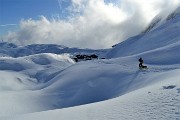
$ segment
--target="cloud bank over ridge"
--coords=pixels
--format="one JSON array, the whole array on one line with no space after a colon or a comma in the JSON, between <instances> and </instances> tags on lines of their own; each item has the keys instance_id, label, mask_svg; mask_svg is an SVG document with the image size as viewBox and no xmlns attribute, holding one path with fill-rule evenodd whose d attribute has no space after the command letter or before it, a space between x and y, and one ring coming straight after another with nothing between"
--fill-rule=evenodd
<instances>
[{"instance_id":1,"label":"cloud bank over ridge","mask_svg":"<svg viewBox=\"0 0 180 120\"><path fill-rule=\"evenodd\" d=\"M72 4L66 9L70 14L66 19L54 18L49 19L43 16L42 16L37 20L29 19L25 20L21 20L19 26L19 30L13 32L9 32L5 37L4 35L4 40L11 42L13 42L24 45L36 43L52 43L64 45L70 47L93 48L97 49L98 48L107 48L112 46L112 45L120 42L143 31L149 23L155 16L161 12L167 13L172 11L180 4L180 0L153 0L149 1L145 0L115 0L115 2L100 0L71 0Z\"/></svg>"}]
</instances>

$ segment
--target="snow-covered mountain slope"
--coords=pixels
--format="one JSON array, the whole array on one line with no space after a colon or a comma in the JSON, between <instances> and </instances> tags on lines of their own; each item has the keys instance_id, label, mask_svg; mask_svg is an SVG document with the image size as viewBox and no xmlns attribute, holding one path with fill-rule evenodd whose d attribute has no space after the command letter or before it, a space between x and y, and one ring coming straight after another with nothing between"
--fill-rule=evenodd
<instances>
[{"instance_id":1,"label":"snow-covered mountain slope","mask_svg":"<svg viewBox=\"0 0 180 120\"><path fill-rule=\"evenodd\" d=\"M0 74L1 78L0 93L0 109L0 120L58 120L116 120L150 120L154 119L161 120L179 120L180 118L180 64L180 31L180 16L178 13L175 17L165 22L154 30L131 38L109 50L106 57L110 59L100 59L89 61L85 61L74 63L70 56L75 53L74 51L59 55L53 53L33 52L29 52L32 54L27 54L26 49L21 58L19 54L13 58L13 52L8 52L12 50L7 48L1 50L6 52L2 53L10 57L0 57ZM146 70L139 70L138 65L139 56L143 58L145 63L149 68ZM32 51L41 51L42 47L38 47L33 45L34 46ZM108 51L98 50L96 52L103 55ZM17 51L23 47L16 46L12 45ZM5 53L11 53L11 55Z\"/></svg>"},{"instance_id":2,"label":"snow-covered mountain slope","mask_svg":"<svg viewBox=\"0 0 180 120\"><path fill-rule=\"evenodd\" d=\"M166 50L172 51L169 48L170 47L172 46L176 48L176 50L172 49L174 53L175 51L178 55L179 49L180 51L179 43L180 35L179 37L180 31L180 14L175 14L177 15L173 18L167 21L157 28L147 33L143 34L130 38L127 40L117 45L107 54L108 59L109 58L114 58L118 57L127 56L148 52L152 52L153 50L162 48L163 50L163 47L169 47ZM178 56L177 54L176 56Z\"/></svg>"},{"instance_id":3,"label":"snow-covered mountain slope","mask_svg":"<svg viewBox=\"0 0 180 120\"><path fill-rule=\"evenodd\" d=\"M143 32L144 33L146 33L155 29L166 22L170 20L175 18L179 13L180 15L180 7L177 7L174 11L172 10L173 11L172 14L170 9L169 13L170 11L169 15L167 12L165 16L163 11L163 13L159 13L152 21L149 25Z\"/></svg>"},{"instance_id":4,"label":"snow-covered mountain slope","mask_svg":"<svg viewBox=\"0 0 180 120\"><path fill-rule=\"evenodd\" d=\"M31 55L43 53L47 53L60 54L68 53L72 55L81 54L95 54L99 55L99 56L105 54L106 53L108 49L107 50L103 49L105 50L97 50L87 49L73 48L69 48L64 46L52 44L34 44L26 46L19 46L12 43L11 43L4 42L0 43L0 56L5 57L3 56L20 57Z\"/></svg>"}]
</instances>

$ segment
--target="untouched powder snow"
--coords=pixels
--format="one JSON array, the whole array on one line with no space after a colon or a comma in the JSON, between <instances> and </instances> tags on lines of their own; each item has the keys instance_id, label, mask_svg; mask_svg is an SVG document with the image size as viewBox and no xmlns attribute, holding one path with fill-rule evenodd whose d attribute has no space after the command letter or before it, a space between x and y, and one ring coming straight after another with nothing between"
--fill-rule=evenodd
<instances>
[{"instance_id":1,"label":"untouched powder snow","mask_svg":"<svg viewBox=\"0 0 180 120\"><path fill-rule=\"evenodd\" d=\"M142 120L140 119L149 120L155 119L160 120L179 120L180 118L180 81L179 83L180 76L179 74L180 70L172 70L174 71L170 71L161 73L161 75L157 75L156 78L151 78L149 79L154 79L159 82L157 82L141 89L136 90L127 94L123 95L120 97L106 101L71 108L65 108L65 109L49 111L29 114L20 116L14 116L7 118L3 118L1 119L8 120L58 120L56 119L65 120L120 120Z\"/></svg>"},{"instance_id":2,"label":"untouched powder snow","mask_svg":"<svg viewBox=\"0 0 180 120\"><path fill-rule=\"evenodd\" d=\"M180 54L180 16L178 13L177 15L157 27L149 32L133 37L117 45L113 49L96 51L90 50L70 49L67 55L63 51L68 49L66 47L51 45L36 45L21 47L8 43L2 43L0 51L2 57L0 57L0 78L1 82L0 87L0 120L85 120L167 120L180 120ZM110 59L100 59L75 63L72 58L73 55L87 53L96 53ZM138 60L141 56L144 59L145 63L143 63L149 67L145 70L139 70L138 65ZM55 52L58 48L58 53Z\"/></svg>"}]
</instances>

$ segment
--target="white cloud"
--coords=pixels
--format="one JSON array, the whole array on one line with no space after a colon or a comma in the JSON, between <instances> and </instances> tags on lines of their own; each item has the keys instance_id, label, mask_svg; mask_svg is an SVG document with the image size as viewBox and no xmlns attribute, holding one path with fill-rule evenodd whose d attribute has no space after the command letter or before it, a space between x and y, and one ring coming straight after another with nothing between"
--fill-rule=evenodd
<instances>
[{"instance_id":1,"label":"white cloud","mask_svg":"<svg viewBox=\"0 0 180 120\"><path fill-rule=\"evenodd\" d=\"M118 43L126 39L131 36L135 35L141 32L147 25L152 19L157 14L162 11L170 11L174 8L179 4L179 0L123 0L119 0L119 4L116 0L116 4L110 2L106 3L102 0L72 0L72 5L69 9L73 14L68 20L54 19L50 20L42 16L39 20L27 19L29 20L22 20L20 23L20 29L16 32L11 32L4 38L7 40L17 42L21 44L44 43L52 43L59 44L71 47L94 48L105 48L110 47L114 44Z\"/></svg>"}]
</instances>

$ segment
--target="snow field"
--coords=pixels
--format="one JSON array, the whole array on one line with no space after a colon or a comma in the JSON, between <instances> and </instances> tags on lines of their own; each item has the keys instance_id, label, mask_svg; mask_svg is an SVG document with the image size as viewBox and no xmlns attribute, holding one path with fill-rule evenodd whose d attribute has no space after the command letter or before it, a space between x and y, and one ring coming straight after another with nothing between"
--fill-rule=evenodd
<instances>
[{"instance_id":1,"label":"snow field","mask_svg":"<svg viewBox=\"0 0 180 120\"><path fill-rule=\"evenodd\" d=\"M131 38L117 45L112 49L96 51L94 50L89 50L71 49L64 47L53 45L35 45L23 47L20 48L11 44L0 44L2 46L1 53L4 57L0 57L0 78L1 82L0 89L0 109L0 119L5 120L82 120L154 120L180 120L180 54L179 56L180 48L180 13L173 17L173 18L163 22L148 32ZM74 55L82 53L95 53L95 52L109 59L101 59L76 63L71 59L71 55ZM141 56L145 62L144 64L148 66L148 70L139 70L138 65L138 60ZM59 47L63 51L70 51L69 56L68 54L58 55L53 53L59 52ZM51 51L51 53L42 53L46 51ZM17 51L23 51L21 52L17 54ZM16 58L11 58L15 56Z\"/></svg>"}]
</instances>

